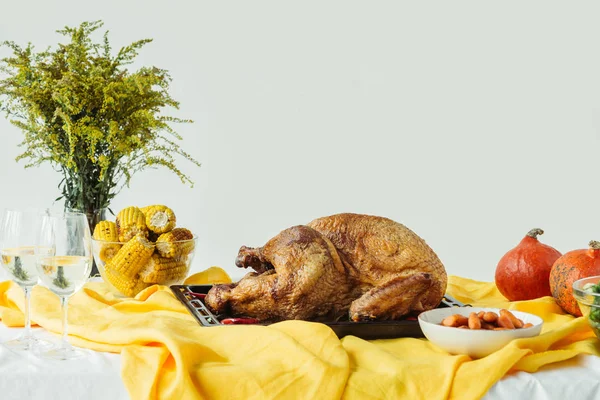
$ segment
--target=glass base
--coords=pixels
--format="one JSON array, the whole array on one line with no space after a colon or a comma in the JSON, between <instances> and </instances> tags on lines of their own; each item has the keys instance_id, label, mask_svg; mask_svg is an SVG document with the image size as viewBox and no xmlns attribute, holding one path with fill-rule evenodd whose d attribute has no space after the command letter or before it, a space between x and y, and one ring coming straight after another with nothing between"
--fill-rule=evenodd
<instances>
[{"instance_id":1,"label":"glass base","mask_svg":"<svg viewBox=\"0 0 600 400\"><path fill-rule=\"evenodd\" d=\"M21 336L21 337L2 343L2 345L10 350L17 351L46 351L51 349L54 347L51 342L35 338L36 337L27 337Z\"/></svg>"},{"instance_id":2,"label":"glass base","mask_svg":"<svg viewBox=\"0 0 600 400\"><path fill-rule=\"evenodd\" d=\"M45 359L60 360L68 360L79 359L87 356L87 352L83 350L78 349L71 347L61 347L52 349L49 350L36 352L38 356Z\"/></svg>"}]
</instances>

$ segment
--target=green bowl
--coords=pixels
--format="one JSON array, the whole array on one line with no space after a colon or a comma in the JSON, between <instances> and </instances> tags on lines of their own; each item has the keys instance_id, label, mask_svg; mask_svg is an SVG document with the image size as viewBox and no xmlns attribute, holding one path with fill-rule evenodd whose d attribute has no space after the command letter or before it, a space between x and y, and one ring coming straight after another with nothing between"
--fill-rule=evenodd
<instances>
[{"instance_id":1,"label":"green bowl","mask_svg":"<svg viewBox=\"0 0 600 400\"><path fill-rule=\"evenodd\" d=\"M600 338L600 286L595 291L591 288L600 282L600 276L594 276L575 281L573 284L573 294L578 303L580 309L584 317L586 317L589 323L597 337Z\"/></svg>"}]
</instances>

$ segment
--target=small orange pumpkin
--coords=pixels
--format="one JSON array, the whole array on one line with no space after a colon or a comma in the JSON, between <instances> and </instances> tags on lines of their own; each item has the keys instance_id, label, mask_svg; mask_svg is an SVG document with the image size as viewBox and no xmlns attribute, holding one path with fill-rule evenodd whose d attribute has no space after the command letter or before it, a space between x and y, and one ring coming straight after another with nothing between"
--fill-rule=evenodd
<instances>
[{"instance_id":1,"label":"small orange pumpkin","mask_svg":"<svg viewBox=\"0 0 600 400\"><path fill-rule=\"evenodd\" d=\"M580 279L592 276L600 275L600 242L594 241L589 242L589 249L584 249L576 250L566 253L555 262L550 273L550 287L552 291L552 295L556 300L557 304L565 311L575 316L582 316L581 311L576 301L573 296L572 287L573 282Z\"/></svg>"},{"instance_id":2,"label":"small orange pumpkin","mask_svg":"<svg viewBox=\"0 0 600 400\"><path fill-rule=\"evenodd\" d=\"M551 295L549 280L550 271L555 261L562 256L560 252L552 247L538 241L537 237L545 232L541 229L531 229L518 245L506 253L498 263L495 273L495 283L500 292L510 301L528 300Z\"/></svg>"}]
</instances>

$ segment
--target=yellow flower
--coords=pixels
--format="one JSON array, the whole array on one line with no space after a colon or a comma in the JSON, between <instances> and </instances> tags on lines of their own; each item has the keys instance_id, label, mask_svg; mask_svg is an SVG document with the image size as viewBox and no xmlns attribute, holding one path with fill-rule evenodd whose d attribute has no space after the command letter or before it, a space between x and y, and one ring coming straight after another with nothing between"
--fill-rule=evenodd
<instances>
[{"instance_id":1,"label":"yellow flower","mask_svg":"<svg viewBox=\"0 0 600 400\"><path fill-rule=\"evenodd\" d=\"M140 49L152 41L148 39L140 40L122 48L113 55L106 34L103 41L95 41L92 34L104 24L100 21L82 23L78 28L67 27L57 32L71 40L56 48L36 53L32 45L23 48L12 41L3 43L14 54L0 60L0 70L7 73L0 80L0 103L14 125L23 132L24 138L21 145L25 150L16 158L27 160L26 168L49 162L62 173L64 178L59 185L67 207L77 209L105 209L121 188L128 185L133 174L148 167L159 166L170 170L184 182L193 186L193 182L175 166L174 160L181 157L198 166L201 165L176 143L182 138L170 127L171 123L188 123L192 121L162 115L164 110L178 109L179 103L172 98L168 91L171 78L166 70L153 67L143 67L136 71L127 68L134 62Z\"/></svg>"}]
</instances>

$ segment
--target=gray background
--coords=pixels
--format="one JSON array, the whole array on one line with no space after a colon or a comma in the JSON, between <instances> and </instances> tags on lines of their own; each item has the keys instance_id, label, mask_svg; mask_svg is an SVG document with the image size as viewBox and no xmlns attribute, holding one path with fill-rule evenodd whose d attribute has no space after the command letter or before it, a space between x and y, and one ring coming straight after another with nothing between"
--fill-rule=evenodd
<instances>
[{"instance_id":1,"label":"gray background","mask_svg":"<svg viewBox=\"0 0 600 400\"><path fill-rule=\"evenodd\" d=\"M116 211L127 205L169 204L178 214L180 223L194 230L201 239L193 270L220 265L239 278L233 261L240 245L259 246L282 229L325 215L348 211L386 216L403 223L427 240L451 273L491 281L498 259L535 226L547 230L542 240L564 251L585 247L590 239L599 240L598 135L600 120L600 31L598 2L511 1L497 2L465 1L444 2L272 1L211 2L207 1L0 1L0 40L31 41L41 49L60 40L54 30L86 20L104 19L115 47L148 37L156 39L141 52L138 65L155 65L172 71L172 95L182 103L177 116L196 120L193 125L175 127L184 137L183 147L203 164L200 169L182 160L179 166L197 182L192 190L167 171L153 170L135 176L130 188L124 189L111 206ZM0 207L47 206L59 195L56 187L61 177L49 166L26 170L14 161L22 134L2 118L0 122Z\"/></svg>"}]
</instances>

